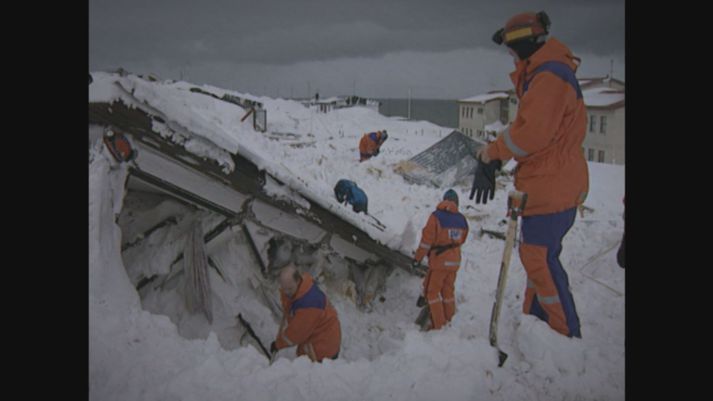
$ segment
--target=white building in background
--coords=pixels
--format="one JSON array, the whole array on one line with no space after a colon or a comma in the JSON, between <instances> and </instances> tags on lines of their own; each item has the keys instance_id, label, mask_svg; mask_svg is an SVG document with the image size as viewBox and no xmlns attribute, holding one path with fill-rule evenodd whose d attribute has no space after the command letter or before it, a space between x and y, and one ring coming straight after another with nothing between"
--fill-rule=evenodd
<instances>
[{"instance_id":1,"label":"white building in background","mask_svg":"<svg viewBox=\"0 0 713 401\"><path fill-rule=\"evenodd\" d=\"M459 110L459 131L471 138L486 139L486 127L498 121L506 125L510 121L509 104L511 95L506 91L495 91L482 95L458 100Z\"/></svg>"},{"instance_id":2,"label":"white building in background","mask_svg":"<svg viewBox=\"0 0 713 401\"><path fill-rule=\"evenodd\" d=\"M341 97L332 97L324 99L312 99L301 102L307 107L317 107L320 112L326 113L336 109L359 106L360 107L366 107L378 112L379 108L380 102L376 100L364 98L357 96L343 96Z\"/></svg>"},{"instance_id":3,"label":"white building in background","mask_svg":"<svg viewBox=\"0 0 713 401\"><path fill-rule=\"evenodd\" d=\"M582 90L587 111L587 132L583 146L586 160L604 163L625 165L625 87L624 82L618 80L605 78L584 79L580 80L580 86Z\"/></svg>"},{"instance_id":4,"label":"white building in background","mask_svg":"<svg viewBox=\"0 0 713 401\"><path fill-rule=\"evenodd\" d=\"M578 79L587 110L587 131L583 147L584 156L588 161L625 165L625 82L607 77ZM500 91L492 91L486 94L458 100L459 110L459 131L472 138L491 140L497 133L502 131L514 120L517 113L518 99L513 90L504 90Z\"/></svg>"}]
</instances>

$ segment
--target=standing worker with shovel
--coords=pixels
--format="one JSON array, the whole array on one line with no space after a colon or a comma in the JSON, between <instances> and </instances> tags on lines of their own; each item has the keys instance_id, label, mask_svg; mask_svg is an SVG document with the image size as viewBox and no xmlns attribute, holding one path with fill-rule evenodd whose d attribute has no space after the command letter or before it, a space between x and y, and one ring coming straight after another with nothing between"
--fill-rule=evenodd
<instances>
[{"instance_id":1,"label":"standing worker with shovel","mask_svg":"<svg viewBox=\"0 0 713 401\"><path fill-rule=\"evenodd\" d=\"M581 90L575 75L579 60L565 45L554 38L548 38L550 20L545 12L516 14L492 38L497 45L505 44L513 57L516 69L511 75L520 104L513 124L493 142L477 151L478 164L473 191L479 193L475 203L492 199L495 187L494 172L502 162L514 157L518 164L515 174L515 188L529 196L522 212L522 242L519 248L519 254L527 275L527 284L522 312L534 315L548 323L551 328L566 336L581 338L580 324L566 273L559 259L563 238L572 226L576 215L576 208L585 201L588 190L588 167L581 148L585 137L587 114Z\"/></svg>"}]
</instances>

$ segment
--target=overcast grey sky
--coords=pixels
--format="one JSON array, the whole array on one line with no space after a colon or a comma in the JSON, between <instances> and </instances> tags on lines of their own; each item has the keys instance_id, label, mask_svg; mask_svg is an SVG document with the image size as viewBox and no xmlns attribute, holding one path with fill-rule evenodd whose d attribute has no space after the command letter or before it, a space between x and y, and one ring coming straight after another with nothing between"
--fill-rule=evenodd
<instances>
[{"instance_id":1,"label":"overcast grey sky","mask_svg":"<svg viewBox=\"0 0 713 401\"><path fill-rule=\"evenodd\" d=\"M89 70L114 70L120 66L137 73L154 73L165 79L177 79L182 75L187 81L273 97L305 96L316 91L323 97L356 93L372 97L408 97L409 88L415 98L464 98L495 89L511 88L508 74L514 67L505 48L492 44L491 35L511 16L519 12L545 10L552 20L551 35L562 41L583 59L578 76L604 76L610 71L610 60L614 59L614 76L623 80L625 71L624 48L624 0L489 0L204 0L89 0Z\"/></svg>"}]
</instances>

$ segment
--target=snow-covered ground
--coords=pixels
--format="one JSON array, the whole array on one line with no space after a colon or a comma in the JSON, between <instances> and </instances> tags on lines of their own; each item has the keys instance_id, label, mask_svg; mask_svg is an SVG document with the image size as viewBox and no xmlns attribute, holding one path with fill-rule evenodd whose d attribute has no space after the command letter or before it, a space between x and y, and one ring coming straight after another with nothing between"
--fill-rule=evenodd
<instances>
[{"instance_id":1,"label":"snow-covered ground","mask_svg":"<svg viewBox=\"0 0 713 401\"><path fill-rule=\"evenodd\" d=\"M494 201L479 206L467 199L469 188L457 187L462 212L469 217L470 231L456 285L457 313L451 325L437 332L420 332L413 322L419 310L415 304L422 280L397 269L387 279L382 302L375 302L372 311L362 311L340 292L327 292L339 315L344 336L339 360L315 364L284 350L273 364L251 345L228 349L213 330L202 338L188 339L168 317L146 311L123 262L120 248L122 232L113 217L122 210L126 167L115 167L99 141L90 149L89 204L90 399L103 400L409 400L624 400L624 301L624 271L616 265L615 252L623 231L624 167L590 163L590 195L585 205L592 209L578 218L565 240L561 259L567 271L582 327L582 340L568 339L552 331L546 324L520 312L526 275L514 251L498 331L499 346L510 355L503 368L497 368L497 352L488 344L488 327L504 242L477 234L481 228L504 232L506 194L513 184L503 177ZM204 95L188 92L186 83L147 83L125 76L121 87L135 89L134 95L176 119L180 129L199 134L200 138L187 138L202 143L201 154L227 163L221 151L236 150L285 182L342 215L391 248L410 254L417 247L421 229L445 190L409 184L393 171L394 166L431 146L451 131L431 124L385 117L365 108L343 109L324 114L287 100L250 97L266 105L269 131L261 134L239 120L238 108ZM334 201L332 188L341 177L353 180L369 195L369 212L388 227L382 232L365 223L369 219ZM378 157L358 163L358 143L362 133L386 128L390 136ZM95 73L89 96L93 101L123 98L119 90L111 86L118 76ZM260 302L238 293L239 301L255 314L269 313ZM268 347L277 326L269 324L257 330ZM239 94L204 85L205 90L217 94ZM241 257L235 249L220 256L225 260ZM234 281L247 279L234 272ZM234 263L246 269L243 259Z\"/></svg>"}]
</instances>

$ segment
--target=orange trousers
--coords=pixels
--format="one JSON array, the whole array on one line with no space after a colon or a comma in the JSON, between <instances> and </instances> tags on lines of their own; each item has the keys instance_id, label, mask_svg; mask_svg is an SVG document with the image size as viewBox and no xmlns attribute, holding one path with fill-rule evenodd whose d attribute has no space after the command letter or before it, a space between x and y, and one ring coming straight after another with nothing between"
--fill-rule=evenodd
<instances>
[{"instance_id":1,"label":"orange trousers","mask_svg":"<svg viewBox=\"0 0 713 401\"><path fill-rule=\"evenodd\" d=\"M450 322L456 311L455 302L455 289L456 271L440 269L429 269L423 283L425 295L429 305L433 329L439 329L448 322Z\"/></svg>"}]
</instances>

